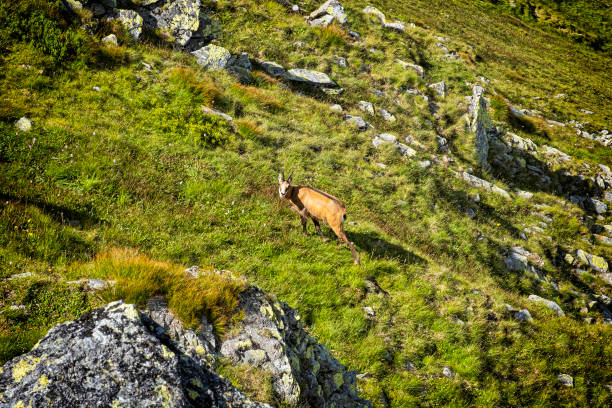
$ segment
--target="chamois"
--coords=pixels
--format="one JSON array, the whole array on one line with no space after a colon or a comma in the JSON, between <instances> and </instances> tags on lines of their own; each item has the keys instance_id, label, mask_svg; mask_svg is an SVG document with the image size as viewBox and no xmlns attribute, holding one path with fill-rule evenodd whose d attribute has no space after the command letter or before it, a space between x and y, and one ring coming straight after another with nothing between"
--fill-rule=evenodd
<instances>
[{"instance_id":1,"label":"chamois","mask_svg":"<svg viewBox=\"0 0 612 408\"><path fill-rule=\"evenodd\" d=\"M307 235L306 231L307 221L308 218L312 219L316 229L325 243L327 239L321 231L319 221L325 221L335 233L338 238L338 246L340 247L343 241L347 243L352 253L355 264L359 264L359 257L354 247L353 243L349 241L343 228L343 224L346 218L346 211L344 203L337 198L331 195L315 189L311 187L298 185L294 186L291 185L293 173L286 181L284 178L284 172L280 172L278 180L279 184L279 194L281 198L285 198L292 203L291 209L297 213L301 219L303 230L303 234Z\"/></svg>"}]
</instances>

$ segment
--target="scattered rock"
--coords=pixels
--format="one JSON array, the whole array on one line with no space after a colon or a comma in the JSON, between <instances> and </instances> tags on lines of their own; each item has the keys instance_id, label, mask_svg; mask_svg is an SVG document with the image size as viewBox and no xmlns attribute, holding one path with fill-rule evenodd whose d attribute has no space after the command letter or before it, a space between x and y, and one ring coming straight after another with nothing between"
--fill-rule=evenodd
<instances>
[{"instance_id":1,"label":"scattered rock","mask_svg":"<svg viewBox=\"0 0 612 408\"><path fill-rule=\"evenodd\" d=\"M564 385L568 387L573 387L573 379L570 375L566 374L559 374L557 377L560 382Z\"/></svg>"},{"instance_id":2,"label":"scattered rock","mask_svg":"<svg viewBox=\"0 0 612 408\"><path fill-rule=\"evenodd\" d=\"M343 110L342 106L338 104L335 104L330 106L330 110L337 112L343 112Z\"/></svg>"},{"instance_id":3,"label":"scattered rock","mask_svg":"<svg viewBox=\"0 0 612 408\"><path fill-rule=\"evenodd\" d=\"M385 109L380 109L379 111L381 115L386 121L390 122L394 122L396 121L396 117Z\"/></svg>"},{"instance_id":4,"label":"scattered rock","mask_svg":"<svg viewBox=\"0 0 612 408\"><path fill-rule=\"evenodd\" d=\"M233 55L231 56L227 63L227 67L237 67L242 68L249 71L253 71L253 67L249 58L248 54L243 52L244 53Z\"/></svg>"},{"instance_id":5,"label":"scattered rock","mask_svg":"<svg viewBox=\"0 0 612 408\"><path fill-rule=\"evenodd\" d=\"M218 116L225 120L230 121L234 120L233 119L230 115L227 114L217 110L205 106L201 106L201 111L206 114Z\"/></svg>"},{"instance_id":6,"label":"scattered rock","mask_svg":"<svg viewBox=\"0 0 612 408\"><path fill-rule=\"evenodd\" d=\"M596 272L604 273L608 271L608 264L606 260L602 257L588 253L578 248L575 253L577 265L582 266L587 266Z\"/></svg>"},{"instance_id":7,"label":"scattered rock","mask_svg":"<svg viewBox=\"0 0 612 408\"><path fill-rule=\"evenodd\" d=\"M564 316L564 313L560 306L555 302L551 300L545 299L539 296L533 294L528 296L528 300L535 302L544 304L546 307L550 309L558 315L556 316Z\"/></svg>"},{"instance_id":8,"label":"scattered rock","mask_svg":"<svg viewBox=\"0 0 612 408\"><path fill-rule=\"evenodd\" d=\"M539 268L543 265L543 261L539 255L530 252L520 246L511 246L508 256L503 259L507 270L530 274L536 279L542 282L546 281L543 274Z\"/></svg>"},{"instance_id":9,"label":"scattered rock","mask_svg":"<svg viewBox=\"0 0 612 408\"><path fill-rule=\"evenodd\" d=\"M345 115L345 121L352 125L357 127L359 131L364 131L366 130L371 126L366 122L361 118L362 117L349 115Z\"/></svg>"},{"instance_id":10,"label":"scattered rock","mask_svg":"<svg viewBox=\"0 0 612 408\"><path fill-rule=\"evenodd\" d=\"M92 87L92 91L93 90L97 92L101 92L101 88L97 86L93 86L95 87Z\"/></svg>"},{"instance_id":11,"label":"scattered rock","mask_svg":"<svg viewBox=\"0 0 612 408\"><path fill-rule=\"evenodd\" d=\"M365 101L359 101L358 104L358 106L360 110L367 113L371 115L374 115L374 109L372 103Z\"/></svg>"},{"instance_id":12,"label":"scattered rock","mask_svg":"<svg viewBox=\"0 0 612 408\"><path fill-rule=\"evenodd\" d=\"M22 279L34 277L37 275L31 272L25 272L23 273L15 274L8 278L8 280Z\"/></svg>"},{"instance_id":13,"label":"scattered rock","mask_svg":"<svg viewBox=\"0 0 612 408\"><path fill-rule=\"evenodd\" d=\"M397 20L391 23L387 22L384 14L376 8L371 6L366 6L363 10L363 14L370 14L374 15L379 18L380 22L384 27L394 29L398 31L405 32L405 23Z\"/></svg>"},{"instance_id":14,"label":"scattered rock","mask_svg":"<svg viewBox=\"0 0 612 408\"><path fill-rule=\"evenodd\" d=\"M374 317L376 314L373 308L368 306L365 306L362 308L366 314L370 317Z\"/></svg>"},{"instance_id":15,"label":"scattered rock","mask_svg":"<svg viewBox=\"0 0 612 408\"><path fill-rule=\"evenodd\" d=\"M455 377L455 373L448 367L445 366L442 371L443 375L450 379L452 379Z\"/></svg>"},{"instance_id":16,"label":"scattered rock","mask_svg":"<svg viewBox=\"0 0 612 408\"><path fill-rule=\"evenodd\" d=\"M338 1L332 0L328 0L308 16L308 23L314 27L328 27L335 19L340 25L345 25L347 21L347 16L342 5Z\"/></svg>"},{"instance_id":17,"label":"scattered rock","mask_svg":"<svg viewBox=\"0 0 612 408\"><path fill-rule=\"evenodd\" d=\"M445 98L447 90L446 85L444 81L428 85L428 88L432 89L436 94L442 98Z\"/></svg>"},{"instance_id":18,"label":"scattered rock","mask_svg":"<svg viewBox=\"0 0 612 408\"><path fill-rule=\"evenodd\" d=\"M607 210L608 209L607 205L603 202L599 200L593 198L589 198L586 203L588 203L590 208L598 214L604 214Z\"/></svg>"},{"instance_id":19,"label":"scattered rock","mask_svg":"<svg viewBox=\"0 0 612 408\"><path fill-rule=\"evenodd\" d=\"M32 126L32 121L26 117L22 117L16 122L15 126L20 130L24 132L31 130Z\"/></svg>"},{"instance_id":20,"label":"scattered rock","mask_svg":"<svg viewBox=\"0 0 612 408\"><path fill-rule=\"evenodd\" d=\"M378 89L373 88L369 91L371 91L371 93L379 97L384 98L386 97L386 94Z\"/></svg>"},{"instance_id":21,"label":"scattered rock","mask_svg":"<svg viewBox=\"0 0 612 408\"><path fill-rule=\"evenodd\" d=\"M206 69L219 70L226 68L231 57L230 52L225 48L212 44L210 44L190 53L195 56L199 65Z\"/></svg>"},{"instance_id":22,"label":"scattered rock","mask_svg":"<svg viewBox=\"0 0 612 408\"><path fill-rule=\"evenodd\" d=\"M424 76L424 68L421 66L416 64L405 62L401 60L398 59L394 61L402 66L405 69L411 69L415 71L419 77L423 78Z\"/></svg>"},{"instance_id":23,"label":"scattered rock","mask_svg":"<svg viewBox=\"0 0 612 408\"><path fill-rule=\"evenodd\" d=\"M467 208L466 210L466 214L470 219L474 219L476 216L476 214L474 210L470 208Z\"/></svg>"},{"instance_id":24,"label":"scattered rock","mask_svg":"<svg viewBox=\"0 0 612 408\"><path fill-rule=\"evenodd\" d=\"M341 91L340 87L324 73L316 71L304 69L289 69L283 76L283 78L289 81L310 86L310 87L324 91L333 89Z\"/></svg>"},{"instance_id":25,"label":"scattered rock","mask_svg":"<svg viewBox=\"0 0 612 408\"><path fill-rule=\"evenodd\" d=\"M341 67L346 68L348 67L348 64L346 58L335 55L334 55L333 59L336 64Z\"/></svg>"},{"instance_id":26,"label":"scattered rock","mask_svg":"<svg viewBox=\"0 0 612 408\"><path fill-rule=\"evenodd\" d=\"M285 72L285 69L280 65L274 62L258 60L257 62L261 68L262 69L269 75L275 78L281 77Z\"/></svg>"},{"instance_id":27,"label":"scattered rock","mask_svg":"<svg viewBox=\"0 0 612 408\"><path fill-rule=\"evenodd\" d=\"M118 42L117 38L115 34L110 34L102 38L102 43L106 45L117 46L118 46Z\"/></svg>"},{"instance_id":28,"label":"scattered rock","mask_svg":"<svg viewBox=\"0 0 612 408\"><path fill-rule=\"evenodd\" d=\"M525 199L530 199L533 197L533 193L525 191L519 190L518 189L517 194L518 196Z\"/></svg>"},{"instance_id":29,"label":"scattered rock","mask_svg":"<svg viewBox=\"0 0 612 408\"><path fill-rule=\"evenodd\" d=\"M511 198L510 194L505 190L500 188L489 182L472 175L466 172L455 172L456 177L464 179L469 184L475 187L483 189L483 190L495 193L509 199Z\"/></svg>"},{"instance_id":30,"label":"scattered rock","mask_svg":"<svg viewBox=\"0 0 612 408\"><path fill-rule=\"evenodd\" d=\"M414 156L418 153L415 150L408 146L402 143L397 143L397 147L400 152L401 155L404 156Z\"/></svg>"}]
</instances>

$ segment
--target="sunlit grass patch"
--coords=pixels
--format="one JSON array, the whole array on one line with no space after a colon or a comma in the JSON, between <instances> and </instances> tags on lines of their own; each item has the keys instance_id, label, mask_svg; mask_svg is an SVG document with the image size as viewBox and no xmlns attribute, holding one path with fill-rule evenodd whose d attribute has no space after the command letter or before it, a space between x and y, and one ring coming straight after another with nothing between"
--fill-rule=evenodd
<instances>
[{"instance_id":1,"label":"sunlit grass patch","mask_svg":"<svg viewBox=\"0 0 612 408\"><path fill-rule=\"evenodd\" d=\"M90 263L79 263L70 268L70 275L117 281L111 288L101 293L106 302L121 299L128 303L133 303L142 308L151 297L161 296L167 299L170 308L182 321L186 327L196 327L201 316L206 314L218 332L222 332L230 321L238 304L238 296L246 287L244 281L210 271L195 278L186 273L184 266L171 263L153 260L135 250L116 248L99 255Z\"/></svg>"}]
</instances>

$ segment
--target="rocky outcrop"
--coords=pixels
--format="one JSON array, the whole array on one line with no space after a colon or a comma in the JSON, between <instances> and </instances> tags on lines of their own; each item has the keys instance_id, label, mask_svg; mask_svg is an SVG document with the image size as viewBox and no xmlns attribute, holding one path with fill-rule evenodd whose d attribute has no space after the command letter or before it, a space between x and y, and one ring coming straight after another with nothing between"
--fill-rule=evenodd
<instances>
[{"instance_id":1,"label":"rocky outcrop","mask_svg":"<svg viewBox=\"0 0 612 408\"><path fill-rule=\"evenodd\" d=\"M47 406L50 400L55 406L196 407L211 407L262 408L270 405L251 401L215 371L217 359L223 357L234 363L250 365L269 374L277 399L288 406L337 407L372 407L368 401L360 399L357 393L355 372L347 370L327 349L307 333L297 312L287 305L268 296L257 287L249 286L239 296L239 305L235 311L243 317L222 338L215 334L211 323L203 315L196 329L186 329L161 297L149 298L146 310L140 312L132 305L117 301L86 314L76 320L53 327L33 350L6 363L0 370L0 406ZM225 279L237 279L228 271L205 271L193 266L185 271L195 278L205 279L207 273L222 274Z\"/></svg>"},{"instance_id":2,"label":"rocky outcrop","mask_svg":"<svg viewBox=\"0 0 612 408\"><path fill-rule=\"evenodd\" d=\"M475 145L478 159L482 167L486 170L490 168L488 162L489 142L489 138L492 133L494 133L494 128L491 119L488 114L487 109L487 103L483 95L485 89L479 86L474 86L469 108L469 113L471 117L470 127L475 136Z\"/></svg>"},{"instance_id":3,"label":"rocky outcrop","mask_svg":"<svg viewBox=\"0 0 612 408\"><path fill-rule=\"evenodd\" d=\"M546 280L540 268L542 267L543 263L542 259L539 255L529 252L525 248L518 246L512 246L509 251L508 256L504 258L505 267L510 271L514 271L528 274L540 281L545 282Z\"/></svg>"},{"instance_id":4,"label":"rocky outcrop","mask_svg":"<svg viewBox=\"0 0 612 408\"><path fill-rule=\"evenodd\" d=\"M161 30L166 32L172 36L178 45L184 47L189 42L200 27L200 10L201 4L200 0L168 0L160 2L163 4L153 3L144 5L137 10L144 20L145 27L151 30Z\"/></svg>"},{"instance_id":5,"label":"rocky outcrop","mask_svg":"<svg viewBox=\"0 0 612 408\"><path fill-rule=\"evenodd\" d=\"M164 329L142 314L132 305L117 301L88 313L74 321L55 326L31 351L6 363L0 370L0 406L53 406L192 407L200 406L217 407L265 408L270 405L251 401L227 381L214 372L210 366L195 360L187 354L169 338Z\"/></svg>"}]
</instances>

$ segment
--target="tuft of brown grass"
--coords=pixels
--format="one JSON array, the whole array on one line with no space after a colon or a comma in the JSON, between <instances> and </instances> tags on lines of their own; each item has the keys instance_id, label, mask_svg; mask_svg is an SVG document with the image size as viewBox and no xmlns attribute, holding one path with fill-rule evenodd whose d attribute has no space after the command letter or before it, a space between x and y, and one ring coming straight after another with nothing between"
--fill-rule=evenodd
<instances>
[{"instance_id":1,"label":"tuft of brown grass","mask_svg":"<svg viewBox=\"0 0 612 408\"><path fill-rule=\"evenodd\" d=\"M170 81L180 83L193 91L194 93L202 98L205 105L212 106L221 99L223 92L219 87L217 87L211 78L202 74L200 79L194 70L190 68L179 67L171 70L169 76Z\"/></svg>"},{"instance_id":2,"label":"tuft of brown grass","mask_svg":"<svg viewBox=\"0 0 612 408\"><path fill-rule=\"evenodd\" d=\"M253 86L248 86L236 83L232 84L232 88L238 92L242 98L249 102L254 102L259 104L267 110L272 113L276 113L281 111L283 106L279 100L265 92Z\"/></svg>"},{"instance_id":3,"label":"tuft of brown grass","mask_svg":"<svg viewBox=\"0 0 612 408\"><path fill-rule=\"evenodd\" d=\"M238 296L246 287L246 283L227 274L216 274L213 268L207 268L196 278L186 273L184 266L167 262L154 260L134 249L115 248L96 256L93 262L76 264L72 266L73 271L82 276L115 281L115 286L100 293L106 302L121 299L126 302L135 304L139 307L144 307L148 299L155 296L163 296L168 302L169 308L178 316L186 327L197 327L201 316L206 315L220 334L235 316L235 310L238 305Z\"/></svg>"},{"instance_id":4,"label":"tuft of brown grass","mask_svg":"<svg viewBox=\"0 0 612 408\"><path fill-rule=\"evenodd\" d=\"M237 129L240 135L246 138L251 139L256 138L262 135L263 131L259 127L253 123L245 120L240 120L236 122Z\"/></svg>"}]
</instances>

